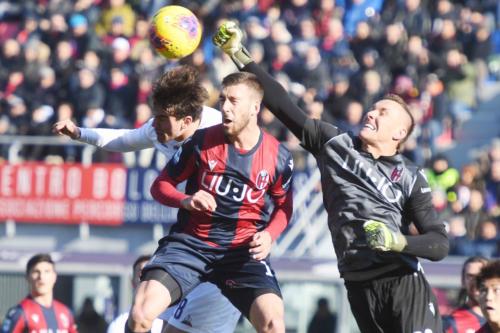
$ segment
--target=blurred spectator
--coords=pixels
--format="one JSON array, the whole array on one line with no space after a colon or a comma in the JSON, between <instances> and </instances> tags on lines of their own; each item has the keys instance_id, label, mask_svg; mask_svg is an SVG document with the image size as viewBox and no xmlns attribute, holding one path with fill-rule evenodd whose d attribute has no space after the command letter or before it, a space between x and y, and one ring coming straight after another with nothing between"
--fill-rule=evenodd
<instances>
[{"instance_id":1,"label":"blurred spectator","mask_svg":"<svg viewBox=\"0 0 500 333\"><path fill-rule=\"evenodd\" d=\"M308 51L311 47L317 47L319 44L319 40L317 36L313 19L308 17L302 19L299 23L299 32L298 36L294 39L292 44L292 48L295 53L301 57L305 58Z\"/></svg>"},{"instance_id":2,"label":"blurred spectator","mask_svg":"<svg viewBox=\"0 0 500 333\"><path fill-rule=\"evenodd\" d=\"M498 255L498 246L499 238L497 225L491 218L487 218L480 223L478 229L478 236L475 243L476 253L483 256L490 258Z\"/></svg>"},{"instance_id":3,"label":"blurred spectator","mask_svg":"<svg viewBox=\"0 0 500 333\"><path fill-rule=\"evenodd\" d=\"M287 27L292 34L299 37L301 28L300 26L302 21L311 17L311 13L312 13L310 5L307 0L292 0L284 3L282 11L282 16L285 22Z\"/></svg>"},{"instance_id":4,"label":"blurred spectator","mask_svg":"<svg viewBox=\"0 0 500 333\"><path fill-rule=\"evenodd\" d=\"M485 321L478 303L479 291L476 282L476 278L481 270L488 262L487 258L480 256L466 258L462 268L461 281L462 286L459 295L459 307L456 309L449 315L443 318L443 327L445 333L463 333L474 332L484 325Z\"/></svg>"},{"instance_id":5,"label":"blurred spectator","mask_svg":"<svg viewBox=\"0 0 500 333\"><path fill-rule=\"evenodd\" d=\"M105 98L105 90L97 80L96 73L92 70L84 67L78 71L78 85L73 90L71 94L72 102L75 108L75 117L79 122L86 113L89 108L94 107L101 108L104 106Z\"/></svg>"},{"instance_id":6,"label":"blurred spectator","mask_svg":"<svg viewBox=\"0 0 500 333\"><path fill-rule=\"evenodd\" d=\"M481 176L478 165L475 163L473 163L463 166L462 171L460 175L460 181L455 187L453 191L456 195L456 200L453 201L452 204L453 211L457 213L461 212L469 203L472 189L484 189L484 182Z\"/></svg>"},{"instance_id":7,"label":"blurred spectator","mask_svg":"<svg viewBox=\"0 0 500 333\"><path fill-rule=\"evenodd\" d=\"M328 300L325 298L320 298L317 302L317 308L308 326L307 333L335 333L337 324L337 316L330 309Z\"/></svg>"},{"instance_id":8,"label":"blurred spectator","mask_svg":"<svg viewBox=\"0 0 500 333\"><path fill-rule=\"evenodd\" d=\"M448 236L450 241L450 248L449 255L468 256L472 256L475 254L475 250L474 241L467 236L464 218L461 216L457 215L453 216L449 219L449 232Z\"/></svg>"},{"instance_id":9,"label":"blurred spectator","mask_svg":"<svg viewBox=\"0 0 500 333\"><path fill-rule=\"evenodd\" d=\"M363 104L363 110L368 111L371 106L377 101L383 97L384 91L382 84L382 80L381 76L378 71L374 70L368 70L363 74L361 85L358 89L359 95L355 98Z\"/></svg>"},{"instance_id":10,"label":"blurred spectator","mask_svg":"<svg viewBox=\"0 0 500 333\"><path fill-rule=\"evenodd\" d=\"M400 8L395 15L394 21L402 23L406 31L410 35L419 35L426 36L430 32L431 26L431 19L429 14L426 9L425 4L420 0L404 0L404 5Z\"/></svg>"},{"instance_id":11,"label":"blurred spectator","mask_svg":"<svg viewBox=\"0 0 500 333\"><path fill-rule=\"evenodd\" d=\"M76 65L72 47L69 41L63 40L57 44L54 56L52 57L52 61L51 66L55 72L58 87L59 91L58 94L62 100L63 99L68 100L70 97L70 88L73 83L71 80L76 70Z\"/></svg>"},{"instance_id":12,"label":"blurred spectator","mask_svg":"<svg viewBox=\"0 0 500 333\"><path fill-rule=\"evenodd\" d=\"M467 236L471 239L475 239L479 234L479 228L481 222L487 219L487 215L484 210L484 199L483 195L479 190L473 189L471 192L470 200L468 205L461 213L465 219L465 224L467 231Z\"/></svg>"},{"instance_id":13,"label":"blurred spectator","mask_svg":"<svg viewBox=\"0 0 500 333\"><path fill-rule=\"evenodd\" d=\"M115 68L120 68L123 73L127 76L132 78L134 73L134 63L130 57L130 43L126 38L120 37L113 40L111 46L112 50L111 59L107 65L108 69Z\"/></svg>"},{"instance_id":14,"label":"blurred spectator","mask_svg":"<svg viewBox=\"0 0 500 333\"><path fill-rule=\"evenodd\" d=\"M320 0L318 5L313 11L313 17L316 23L316 29L320 36L326 36L332 33L332 28L331 26L333 21L339 21L342 28L342 36L343 34L343 25L340 19L343 15L344 9L338 5L338 1L332 0ZM338 30L334 28L333 30Z\"/></svg>"},{"instance_id":15,"label":"blurred spectator","mask_svg":"<svg viewBox=\"0 0 500 333\"><path fill-rule=\"evenodd\" d=\"M134 33L129 39L131 51L131 56L130 54L131 59L135 61L140 58L141 54L145 51L150 50L152 51L149 45L149 23L146 19L138 18L135 25Z\"/></svg>"},{"instance_id":16,"label":"blurred spectator","mask_svg":"<svg viewBox=\"0 0 500 333\"><path fill-rule=\"evenodd\" d=\"M351 132L356 136L361 128L361 122L363 114L363 108L362 104L353 100L348 103L343 116L337 123L336 121L336 126L343 131Z\"/></svg>"},{"instance_id":17,"label":"blurred spectator","mask_svg":"<svg viewBox=\"0 0 500 333\"><path fill-rule=\"evenodd\" d=\"M458 182L460 178L460 175L458 171L450 166L448 159L445 155L441 154L436 154L433 158L431 162L431 167L428 169L426 169L426 173L429 184L433 190L440 189L448 193L449 193ZM454 201L455 197L449 194L448 198L450 201Z\"/></svg>"},{"instance_id":18,"label":"blurred spectator","mask_svg":"<svg viewBox=\"0 0 500 333\"><path fill-rule=\"evenodd\" d=\"M136 14L130 5L124 0L109 0L109 6L102 10L100 21L96 27L96 31L98 35L102 36L107 33L111 32L113 23L117 24L120 21L123 26L123 36L129 37L133 35L135 22L136 18Z\"/></svg>"},{"instance_id":19,"label":"blurred spectator","mask_svg":"<svg viewBox=\"0 0 500 333\"><path fill-rule=\"evenodd\" d=\"M107 95L105 103L105 109L107 114L114 117L115 119L113 127L120 128L130 128L133 122L133 116L136 103L136 88L131 77L126 74L120 67L111 68L111 79L107 91Z\"/></svg>"},{"instance_id":20,"label":"blurred spectator","mask_svg":"<svg viewBox=\"0 0 500 333\"><path fill-rule=\"evenodd\" d=\"M352 38L349 39L349 45L357 62L361 62L361 58L363 53L368 49L375 50L377 46L377 40L376 40L371 27L367 21L362 21L357 24L355 34ZM345 32L345 26L344 29Z\"/></svg>"},{"instance_id":21,"label":"blurred spectator","mask_svg":"<svg viewBox=\"0 0 500 333\"><path fill-rule=\"evenodd\" d=\"M0 82L5 80L9 75L10 72L15 71L21 71L23 67L24 63L24 59L22 56L22 52L20 43L14 39L8 39L3 43L2 48L2 52L0 56L0 62L2 66L0 66Z\"/></svg>"},{"instance_id":22,"label":"blurred spectator","mask_svg":"<svg viewBox=\"0 0 500 333\"><path fill-rule=\"evenodd\" d=\"M326 59L337 57L347 52L349 48L349 44L345 36L342 21L338 18L331 18L327 23L326 30L321 39L319 44L322 52Z\"/></svg>"},{"instance_id":23,"label":"blurred spectator","mask_svg":"<svg viewBox=\"0 0 500 333\"><path fill-rule=\"evenodd\" d=\"M500 217L500 159L496 160L492 160L490 170L486 183L486 198L485 196L486 204L485 202L487 212L496 218Z\"/></svg>"},{"instance_id":24,"label":"blurred spectator","mask_svg":"<svg viewBox=\"0 0 500 333\"><path fill-rule=\"evenodd\" d=\"M311 88L315 90L320 98L324 99L327 93L326 88L329 81L329 69L326 63L322 59L319 49L315 46L309 46L306 51L305 56L302 79L302 82L306 88Z\"/></svg>"},{"instance_id":25,"label":"blurred spectator","mask_svg":"<svg viewBox=\"0 0 500 333\"><path fill-rule=\"evenodd\" d=\"M54 50L57 44L62 40L66 39L70 36L68 25L64 16L64 15L58 12L51 15L48 21L44 20L43 19L40 25L41 31L41 41L47 45L48 45L50 50Z\"/></svg>"},{"instance_id":26,"label":"blurred spectator","mask_svg":"<svg viewBox=\"0 0 500 333\"><path fill-rule=\"evenodd\" d=\"M77 59L81 59L88 50L101 50L102 48L98 39L93 30L90 30L89 27L88 22L85 16L81 14L74 14L69 18L70 32L70 39L73 49L73 54Z\"/></svg>"},{"instance_id":27,"label":"blurred spectator","mask_svg":"<svg viewBox=\"0 0 500 333\"><path fill-rule=\"evenodd\" d=\"M24 14L24 20L21 28L16 37L17 41L21 43L21 44L25 44L33 40L40 40L41 36L39 28L39 21L35 14L28 12Z\"/></svg>"},{"instance_id":28,"label":"blurred spectator","mask_svg":"<svg viewBox=\"0 0 500 333\"><path fill-rule=\"evenodd\" d=\"M406 53L408 39L407 32L401 23L389 24L385 29L385 36L382 47L381 52L388 66L391 75L395 77L405 73L405 69L407 65L407 60L405 57L405 51Z\"/></svg>"},{"instance_id":29,"label":"blurred spectator","mask_svg":"<svg viewBox=\"0 0 500 333\"><path fill-rule=\"evenodd\" d=\"M350 84L349 79L347 76L339 73L333 76L331 80L331 85L326 99L324 103L326 112L325 113L325 120L334 123L344 117L345 110L346 110L348 105L354 97Z\"/></svg>"},{"instance_id":30,"label":"blurred spectator","mask_svg":"<svg viewBox=\"0 0 500 333\"><path fill-rule=\"evenodd\" d=\"M93 299L89 297L86 297L83 302L81 311L76 320L79 333L106 333L107 328L107 324L103 317L95 310L93 303Z\"/></svg>"},{"instance_id":31,"label":"blurred spectator","mask_svg":"<svg viewBox=\"0 0 500 333\"><path fill-rule=\"evenodd\" d=\"M468 62L464 54L460 52L457 48L451 48L446 54L446 64L444 70L443 80L450 99L450 109L455 122L458 126L470 118L477 105L475 89L476 81L476 72L474 66Z\"/></svg>"},{"instance_id":32,"label":"blurred spectator","mask_svg":"<svg viewBox=\"0 0 500 333\"><path fill-rule=\"evenodd\" d=\"M344 20L344 24L345 30L348 36L353 36L355 28L359 22L364 21L375 20L378 16L382 8L383 0L350 0L352 1L347 1L347 5L345 11Z\"/></svg>"}]
</instances>

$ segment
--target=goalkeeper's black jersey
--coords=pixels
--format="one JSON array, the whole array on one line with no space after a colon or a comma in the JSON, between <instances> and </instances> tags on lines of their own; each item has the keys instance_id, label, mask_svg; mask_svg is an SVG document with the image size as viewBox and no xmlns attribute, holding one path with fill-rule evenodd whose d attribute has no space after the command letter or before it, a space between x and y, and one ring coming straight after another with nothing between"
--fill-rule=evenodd
<instances>
[{"instance_id":1,"label":"goalkeeper's black jersey","mask_svg":"<svg viewBox=\"0 0 500 333\"><path fill-rule=\"evenodd\" d=\"M320 170L324 204L328 214L328 223L338 261L339 271L344 278L350 280L365 280L402 267L418 269L418 256L436 260L442 259L448 252L448 241L443 223L439 222L431 202L431 191L422 170L398 153L393 156L374 159L371 154L362 151L360 139L347 133L341 133L335 126L322 121L309 119L290 99L281 86L257 66L252 63L244 69L256 74L264 86L264 104L301 140L303 147L315 156ZM388 227L409 235L409 225L413 222L420 235L407 237L408 244L403 253L372 251L367 245L362 224L369 220L374 220L386 223Z\"/></svg>"},{"instance_id":2,"label":"goalkeeper's black jersey","mask_svg":"<svg viewBox=\"0 0 500 333\"><path fill-rule=\"evenodd\" d=\"M375 275L381 274L404 264L416 269L418 262L416 257L412 255L374 251L368 248L364 236L363 223L369 220L381 221L387 224L389 228L408 234L408 229L411 222L418 221L417 227L426 229L438 225L431 201L431 191L422 170L418 168L400 154L374 159L372 155L360 149L361 144L359 139L346 133L341 133L331 125L317 120L307 119L303 129L302 145L315 156L320 169L324 204L328 213L328 223L339 264L339 270L345 277L354 279L361 278L369 272ZM346 272L358 272L362 270L364 274L355 274Z\"/></svg>"}]
</instances>

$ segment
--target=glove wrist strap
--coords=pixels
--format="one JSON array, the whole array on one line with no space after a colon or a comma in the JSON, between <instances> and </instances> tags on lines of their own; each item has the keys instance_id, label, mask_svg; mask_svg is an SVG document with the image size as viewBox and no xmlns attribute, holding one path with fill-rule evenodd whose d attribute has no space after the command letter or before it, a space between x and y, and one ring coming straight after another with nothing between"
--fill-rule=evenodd
<instances>
[{"instance_id":1,"label":"glove wrist strap","mask_svg":"<svg viewBox=\"0 0 500 333\"><path fill-rule=\"evenodd\" d=\"M243 46L241 46L243 47L231 55L231 58L239 70L242 70L245 66L253 61L250 54L247 49Z\"/></svg>"}]
</instances>

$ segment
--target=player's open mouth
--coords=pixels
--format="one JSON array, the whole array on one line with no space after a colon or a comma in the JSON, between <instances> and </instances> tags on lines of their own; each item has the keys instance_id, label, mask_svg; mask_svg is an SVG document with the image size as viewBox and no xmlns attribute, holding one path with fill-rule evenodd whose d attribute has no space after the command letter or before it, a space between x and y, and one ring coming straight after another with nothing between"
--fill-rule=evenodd
<instances>
[{"instance_id":1,"label":"player's open mouth","mask_svg":"<svg viewBox=\"0 0 500 333\"><path fill-rule=\"evenodd\" d=\"M367 128L371 130L374 131L376 130L376 127L374 125L367 123L362 127Z\"/></svg>"},{"instance_id":2,"label":"player's open mouth","mask_svg":"<svg viewBox=\"0 0 500 333\"><path fill-rule=\"evenodd\" d=\"M224 124L228 124L232 123L232 120L228 119L224 119L223 122Z\"/></svg>"}]
</instances>

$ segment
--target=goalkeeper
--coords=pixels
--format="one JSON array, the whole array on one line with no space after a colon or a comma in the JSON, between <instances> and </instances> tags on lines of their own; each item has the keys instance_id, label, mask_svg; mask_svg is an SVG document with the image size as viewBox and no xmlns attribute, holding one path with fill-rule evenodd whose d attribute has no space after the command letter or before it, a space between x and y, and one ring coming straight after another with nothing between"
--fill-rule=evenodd
<instances>
[{"instance_id":1,"label":"goalkeeper","mask_svg":"<svg viewBox=\"0 0 500 333\"><path fill-rule=\"evenodd\" d=\"M373 105L364 117L361 130L358 136L342 132L331 124L318 120L310 119L298 106L294 104L280 84L253 62L248 52L242 45L242 32L234 22L226 22L220 27L213 40L233 61L240 70L255 73L263 85L265 92L264 103L288 128L300 140L303 147L314 155L322 175L323 201L328 214L328 223L338 261L338 268L344 280L351 308L361 332L442 332L442 326L437 303L417 258L421 257L435 261L443 259L448 253L449 244L444 225L438 221L431 202L431 192L423 171L399 153L401 147L413 130L414 120L406 103L398 95L387 95ZM412 222L419 233L411 236L409 229Z\"/></svg>"}]
</instances>

